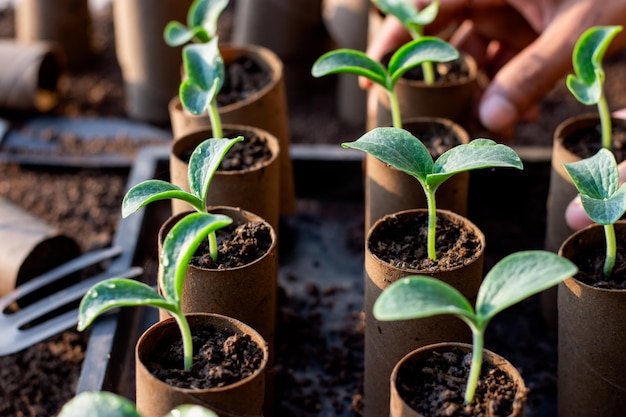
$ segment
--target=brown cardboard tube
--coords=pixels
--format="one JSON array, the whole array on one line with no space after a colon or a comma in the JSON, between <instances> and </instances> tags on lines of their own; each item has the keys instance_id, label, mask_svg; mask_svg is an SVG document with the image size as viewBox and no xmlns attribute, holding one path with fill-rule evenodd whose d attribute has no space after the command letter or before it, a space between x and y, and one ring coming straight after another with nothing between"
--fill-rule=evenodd
<instances>
[{"instance_id":1,"label":"brown cardboard tube","mask_svg":"<svg viewBox=\"0 0 626 417\"><path fill-rule=\"evenodd\" d=\"M57 44L49 42L20 42L12 40L0 40L0 89L0 108L4 108L22 111L35 111L46 112L55 107L58 101L58 94L57 89L58 81L63 70L63 53Z\"/></svg>"},{"instance_id":2,"label":"brown cardboard tube","mask_svg":"<svg viewBox=\"0 0 626 417\"><path fill-rule=\"evenodd\" d=\"M80 248L75 240L63 234L57 229L18 206L5 199L0 198L0 296L4 295L23 283L55 267L76 257L80 254Z\"/></svg>"}]
</instances>

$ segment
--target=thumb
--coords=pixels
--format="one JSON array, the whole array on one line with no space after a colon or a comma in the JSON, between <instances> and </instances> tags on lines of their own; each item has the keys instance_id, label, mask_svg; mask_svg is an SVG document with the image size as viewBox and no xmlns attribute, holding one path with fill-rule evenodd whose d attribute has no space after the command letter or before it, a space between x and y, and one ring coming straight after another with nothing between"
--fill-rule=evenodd
<instances>
[{"instance_id":1,"label":"thumb","mask_svg":"<svg viewBox=\"0 0 626 417\"><path fill-rule=\"evenodd\" d=\"M571 68L571 53L578 34L566 33L562 28L558 30L552 29L547 30L500 69L483 94L479 107L479 118L484 127L493 132L510 132L518 121L542 100L542 99ZM554 28L555 24L549 27Z\"/></svg>"}]
</instances>

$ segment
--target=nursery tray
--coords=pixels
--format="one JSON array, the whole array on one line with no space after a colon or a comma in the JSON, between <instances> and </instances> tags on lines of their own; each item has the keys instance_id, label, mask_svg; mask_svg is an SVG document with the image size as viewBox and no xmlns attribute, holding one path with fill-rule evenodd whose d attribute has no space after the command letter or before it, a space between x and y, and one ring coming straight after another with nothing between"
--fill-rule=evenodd
<instances>
[{"instance_id":1,"label":"nursery tray","mask_svg":"<svg viewBox=\"0 0 626 417\"><path fill-rule=\"evenodd\" d=\"M358 416L362 386L363 337L362 317L364 225L362 153L332 145L293 145L290 152L293 160L298 212L282 217L280 225L279 311L276 347L276 416ZM499 169L472 172L470 178L470 196L468 217L482 229L486 236L486 271L499 259L514 251L543 248L545 224L545 208L550 172L550 149L540 148L516 149L524 161L525 171ZM554 334L543 325L538 299L534 297L508 309L495 319L487 331L486 347L506 357L521 370L530 391L525 417L546 417L555 415L556 347ZM92 326L86 355L77 391L111 390L134 400L134 346L139 335L159 318L157 311L150 308L128 308L102 318ZM156 239L158 228L170 214L169 202L152 203L132 216L121 220L115 240L127 249L126 257L120 261L145 267L144 281L152 285L156 283ZM128 186L153 178L168 180L169 146L148 146L138 153L129 175Z\"/></svg>"}]
</instances>

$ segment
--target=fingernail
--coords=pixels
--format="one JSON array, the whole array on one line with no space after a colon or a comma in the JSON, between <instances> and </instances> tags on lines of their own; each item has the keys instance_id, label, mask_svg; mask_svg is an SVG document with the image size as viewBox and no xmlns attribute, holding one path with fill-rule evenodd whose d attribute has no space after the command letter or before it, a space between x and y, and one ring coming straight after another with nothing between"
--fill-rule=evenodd
<instances>
[{"instance_id":1,"label":"fingernail","mask_svg":"<svg viewBox=\"0 0 626 417\"><path fill-rule=\"evenodd\" d=\"M500 95L495 94L485 97L479 108L479 115L481 123L489 130L495 132L510 130L513 126L517 119L517 109L507 99Z\"/></svg>"}]
</instances>

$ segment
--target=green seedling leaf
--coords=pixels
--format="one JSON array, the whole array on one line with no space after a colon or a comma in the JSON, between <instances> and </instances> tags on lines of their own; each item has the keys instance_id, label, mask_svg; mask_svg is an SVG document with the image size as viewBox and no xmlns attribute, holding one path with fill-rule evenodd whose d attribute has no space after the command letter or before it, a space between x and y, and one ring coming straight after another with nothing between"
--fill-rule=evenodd
<instances>
[{"instance_id":1,"label":"green seedling leaf","mask_svg":"<svg viewBox=\"0 0 626 417\"><path fill-rule=\"evenodd\" d=\"M79 308L78 330L82 331L92 324L97 317L107 311L116 308L126 306L144 306L148 305L163 308L169 311L174 310L174 305L170 303L153 288L141 282L126 278L110 278L96 284L90 288L82 299Z\"/></svg>"},{"instance_id":2,"label":"green seedling leaf","mask_svg":"<svg viewBox=\"0 0 626 417\"><path fill-rule=\"evenodd\" d=\"M382 11L385 15L391 15L397 18L410 32L421 36L423 33L423 27L433 22L438 14L439 8L439 1L434 1L419 11L410 0L371 0L372 4Z\"/></svg>"},{"instance_id":3,"label":"green seedling leaf","mask_svg":"<svg viewBox=\"0 0 626 417\"><path fill-rule=\"evenodd\" d=\"M211 233L232 223L232 219L226 215L203 213L193 213L186 216L174 225L164 240L160 258L160 262L164 269L161 283L163 294L167 299L177 304L180 302L186 272L189 263L196 250L204 239Z\"/></svg>"},{"instance_id":4,"label":"green seedling leaf","mask_svg":"<svg viewBox=\"0 0 626 417\"><path fill-rule=\"evenodd\" d=\"M598 103L603 94L603 86L605 78L605 74L602 65L602 61L605 53L610 43L617 34L622 30L622 26L597 26L591 28L584 32L575 45L573 53L572 60L575 75L569 74L566 81L569 90L576 98L580 102L587 105L592 105Z\"/></svg>"},{"instance_id":5,"label":"green seedling leaf","mask_svg":"<svg viewBox=\"0 0 626 417\"><path fill-rule=\"evenodd\" d=\"M458 58L459 54L456 49L441 39L430 37L423 37L404 45L393 54L390 60L388 70L381 64L373 60L361 51L343 48L328 52L320 56L313 65L311 72L314 77L321 77L329 74L340 73L349 73L367 78L385 89L389 97L393 123L394 127L401 128L400 108L394 88L398 80L405 72L418 65L428 62L447 62Z\"/></svg>"},{"instance_id":6,"label":"green seedling leaf","mask_svg":"<svg viewBox=\"0 0 626 417\"><path fill-rule=\"evenodd\" d=\"M142 417L136 410L135 404L126 398L110 392L103 391L101 392L83 392L74 397L64 405L58 415L58 417L82 417L86 416L97 417Z\"/></svg>"},{"instance_id":7,"label":"green seedling leaf","mask_svg":"<svg viewBox=\"0 0 626 417\"><path fill-rule=\"evenodd\" d=\"M620 183L619 173L616 160L612 152L602 147L594 156L576 162L563 164L564 167L580 194L583 207L590 219L596 223L604 225L612 224L621 218L626 210L626 186Z\"/></svg>"},{"instance_id":8,"label":"green seedling leaf","mask_svg":"<svg viewBox=\"0 0 626 417\"><path fill-rule=\"evenodd\" d=\"M168 413L165 417L219 417L216 413L208 409L201 406L195 405L182 405L175 408L172 412Z\"/></svg>"},{"instance_id":9,"label":"green seedling leaf","mask_svg":"<svg viewBox=\"0 0 626 417\"><path fill-rule=\"evenodd\" d=\"M224 78L224 63L218 47L218 38L216 37L207 43L186 45L183 49L183 64L187 77L181 84L179 90L179 95L183 106L194 115L199 115L208 111L222 86Z\"/></svg>"},{"instance_id":10,"label":"green seedling leaf","mask_svg":"<svg viewBox=\"0 0 626 417\"><path fill-rule=\"evenodd\" d=\"M342 147L362 150L390 166L414 177L422 187L425 194L428 208L429 217L427 250L430 260L436 260L435 236L436 224L436 208L435 193L439 186L452 176L461 172L484 168L493 168L497 167L522 169L523 165L521 160L514 150L507 146L500 144L488 139L476 139L467 144L459 145L450 149L433 162L432 157L423 143L408 131L394 127L382 127L372 129L355 141L342 143Z\"/></svg>"},{"instance_id":11,"label":"green seedling leaf","mask_svg":"<svg viewBox=\"0 0 626 417\"><path fill-rule=\"evenodd\" d=\"M147 180L132 187L126 194L122 202L122 217L125 218L147 204L155 201L167 199L179 199L185 201L198 210L202 210L204 206L203 200L185 191L178 186L161 180Z\"/></svg>"},{"instance_id":12,"label":"green seedling leaf","mask_svg":"<svg viewBox=\"0 0 626 417\"><path fill-rule=\"evenodd\" d=\"M357 50L343 48L325 53L316 60L312 68L312 75L317 78L330 74L341 73L350 73L359 76L363 76L387 89L394 88L388 82L387 72L381 64L373 60L364 53Z\"/></svg>"},{"instance_id":13,"label":"green seedling leaf","mask_svg":"<svg viewBox=\"0 0 626 417\"><path fill-rule=\"evenodd\" d=\"M385 288L374 303L373 314L380 321L410 320L434 316L442 314L453 314L467 323L473 333L473 349L472 362L465 393L465 403L472 402L480 373L485 329L490 320L499 312L576 274L578 269L571 261L551 252L545 251L523 251L505 257L494 266L484 279L479 290L475 312L468 300L456 289L448 284L431 277L415 275L400 279Z\"/></svg>"},{"instance_id":14,"label":"green seedling leaf","mask_svg":"<svg viewBox=\"0 0 626 417\"><path fill-rule=\"evenodd\" d=\"M523 169L522 161L513 149L505 145L499 144L489 139L474 139L470 143L458 145L448 150L433 162L432 156L423 143L409 132L405 130L392 127L382 127L373 129L361 136L357 141L342 143L343 147L361 150L368 153L388 165L404 172L414 177L424 186L431 190L435 189L452 176L458 173L475 169L501 167Z\"/></svg>"},{"instance_id":15,"label":"green seedling leaf","mask_svg":"<svg viewBox=\"0 0 626 417\"><path fill-rule=\"evenodd\" d=\"M194 149L189 161L188 177L191 193L202 201L203 206L206 205L206 200L212 178L219 167L226 154L232 147L236 143L244 140L243 136L239 136L233 139L219 138L214 138L204 141Z\"/></svg>"},{"instance_id":16,"label":"green seedling leaf","mask_svg":"<svg viewBox=\"0 0 626 417\"><path fill-rule=\"evenodd\" d=\"M436 37L428 37L424 36L409 42L398 49L392 56L388 65L388 70L394 87L402 75L412 68L427 62L448 62L459 58L459 52L453 46L441 39Z\"/></svg>"},{"instance_id":17,"label":"green seedling leaf","mask_svg":"<svg viewBox=\"0 0 626 417\"><path fill-rule=\"evenodd\" d=\"M195 40L200 43L205 43L217 36L218 25L219 17L227 6L230 0L195 0L191 5L188 11L187 18L187 27L178 21L170 21L166 26L164 30L164 41L170 46L180 46L190 41Z\"/></svg>"},{"instance_id":18,"label":"green seedling leaf","mask_svg":"<svg viewBox=\"0 0 626 417\"><path fill-rule=\"evenodd\" d=\"M563 164L564 168L572 180L580 195L582 205L589 218L593 221L604 226L606 245L606 256L603 271L604 275L607 279L612 275L617 255L617 244L614 225L626 212L626 187L623 183L620 187L619 173L616 160L612 152L603 147L593 156L576 162Z\"/></svg>"}]
</instances>

